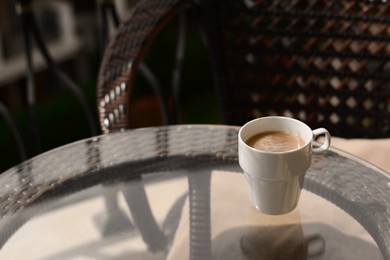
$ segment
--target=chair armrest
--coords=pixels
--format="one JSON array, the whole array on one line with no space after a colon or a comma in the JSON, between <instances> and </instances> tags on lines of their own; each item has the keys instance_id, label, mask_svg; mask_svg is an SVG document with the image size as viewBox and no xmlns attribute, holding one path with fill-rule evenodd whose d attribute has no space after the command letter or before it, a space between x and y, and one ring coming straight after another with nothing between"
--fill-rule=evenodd
<instances>
[{"instance_id":1,"label":"chair armrest","mask_svg":"<svg viewBox=\"0 0 390 260\"><path fill-rule=\"evenodd\" d=\"M98 116L101 129L103 133L120 130L129 127L129 112L128 104L135 77L142 59L145 53L153 42L155 38L167 22L171 20L182 8L190 2L189 0L172 0L168 1L152 0L145 0L138 3L133 9L129 17L123 22L120 25L117 32L110 41L105 51L100 68L97 87L97 96Z\"/></svg>"}]
</instances>

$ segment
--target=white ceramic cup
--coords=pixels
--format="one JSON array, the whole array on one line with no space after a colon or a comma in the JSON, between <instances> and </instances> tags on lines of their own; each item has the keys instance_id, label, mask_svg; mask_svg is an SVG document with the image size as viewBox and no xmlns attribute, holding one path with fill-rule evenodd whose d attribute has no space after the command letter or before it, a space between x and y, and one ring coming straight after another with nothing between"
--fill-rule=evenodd
<instances>
[{"instance_id":1,"label":"white ceramic cup","mask_svg":"<svg viewBox=\"0 0 390 260\"><path fill-rule=\"evenodd\" d=\"M295 208L298 202L303 184L305 174L311 164L312 153L320 153L326 151L330 145L331 137L328 131L323 128L312 130L304 123L293 118L277 116L270 116L258 118L248 122L240 128L238 135L239 143L238 147L239 163L244 172L249 190L249 196L251 204L258 210L266 214L275 215L286 214ZM268 152L259 150L249 146L246 142L248 139L256 134L269 131L278 131L287 132L298 136L304 140L304 144L301 147L283 152ZM313 147L313 140L322 135L324 136L324 142L317 147Z\"/></svg>"}]
</instances>

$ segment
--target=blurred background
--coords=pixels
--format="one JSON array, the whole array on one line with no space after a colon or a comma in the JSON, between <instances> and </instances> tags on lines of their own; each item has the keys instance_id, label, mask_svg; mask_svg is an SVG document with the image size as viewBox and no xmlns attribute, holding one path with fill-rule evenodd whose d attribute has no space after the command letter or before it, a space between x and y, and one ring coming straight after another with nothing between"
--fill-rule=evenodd
<instances>
[{"instance_id":1,"label":"blurred background","mask_svg":"<svg viewBox=\"0 0 390 260\"><path fill-rule=\"evenodd\" d=\"M98 0L32 0L32 9L49 52L56 63L69 77L73 79L86 95L93 112L96 114L96 83L103 50L99 43L100 20L98 14ZM32 52L36 93L36 112L38 121L39 137L41 144L40 153L91 136L85 114L74 95L64 87L62 82L50 72L37 49L33 47ZM20 18L15 11L15 1L11 0L0 1L0 100L9 110L22 130L22 138L28 145L34 141L27 130L29 122L26 106L26 76L27 66L23 43L23 30ZM183 123L219 123L219 119L214 92L208 51L199 35L196 24L191 17L187 17L187 39L183 69L181 100ZM145 57L148 66L156 74L165 90L169 93L172 75L173 59L175 53L177 24L175 20L158 35L155 43ZM131 118L133 127L141 127L159 125L161 121L158 104L145 80L139 75L132 96ZM0 173L21 162L16 142L8 124L0 116ZM128 16L137 0L114 0L121 21Z\"/></svg>"}]
</instances>

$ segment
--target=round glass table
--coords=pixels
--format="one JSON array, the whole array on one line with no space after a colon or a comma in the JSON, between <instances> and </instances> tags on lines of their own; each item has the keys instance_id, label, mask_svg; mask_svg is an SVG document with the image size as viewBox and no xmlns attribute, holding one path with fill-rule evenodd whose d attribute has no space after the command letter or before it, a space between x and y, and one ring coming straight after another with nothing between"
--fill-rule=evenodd
<instances>
[{"instance_id":1,"label":"round glass table","mask_svg":"<svg viewBox=\"0 0 390 260\"><path fill-rule=\"evenodd\" d=\"M237 140L238 127L215 125L180 125L176 126L142 128L104 135L76 142L47 152L8 170L0 175L0 259L371 259L390 259L390 175L367 163L335 149L322 154L313 156L312 165L305 177L304 188L297 208L288 214L276 216L261 214L250 205L245 180L238 163L237 152L238 147Z\"/></svg>"}]
</instances>

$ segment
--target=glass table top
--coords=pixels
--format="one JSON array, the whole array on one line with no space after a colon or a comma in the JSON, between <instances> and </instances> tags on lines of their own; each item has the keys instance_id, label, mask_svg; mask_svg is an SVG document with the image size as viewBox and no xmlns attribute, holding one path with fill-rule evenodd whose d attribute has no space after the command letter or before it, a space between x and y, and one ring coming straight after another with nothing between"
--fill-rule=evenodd
<instances>
[{"instance_id":1,"label":"glass table top","mask_svg":"<svg viewBox=\"0 0 390 260\"><path fill-rule=\"evenodd\" d=\"M390 259L390 176L379 169L340 151L332 149L324 154L313 156L312 165L307 174L298 207L288 214L277 216L265 215L255 210L250 204L244 177L238 164L237 151L237 139L238 127L214 125L181 125L177 126L143 128L100 136L76 142L42 154L5 172L0 175L0 259L348 259Z\"/></svg>"}]
</instances>

